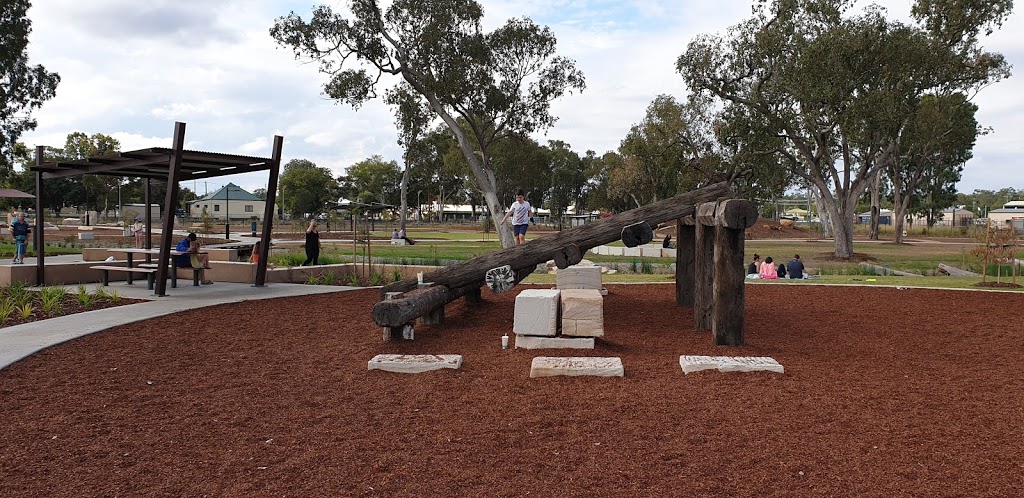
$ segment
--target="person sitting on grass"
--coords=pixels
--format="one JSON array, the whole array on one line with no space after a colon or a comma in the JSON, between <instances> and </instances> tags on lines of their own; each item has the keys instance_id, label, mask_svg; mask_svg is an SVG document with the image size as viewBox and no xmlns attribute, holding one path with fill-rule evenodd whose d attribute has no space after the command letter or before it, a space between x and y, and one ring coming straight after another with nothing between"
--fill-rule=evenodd
<instances>
[{"instance_id":1,"label":"person sitting on grass","mask_svg":"<svg viewBox=\"0 0 1024 498\"><path fill-rule=\"evenodd\" d=\"M761 279L778 279L777 270L773 262L773 258L769 256L765 258L759 269L759 274Z\"/></svg>"},{"instance_id":2,"label":"person sitting on grass","mask_svg":"<svg viewBox=\"0 0 1024 498\"><path fill-rule=\"evenodd\" d=\"M178 255L176 260L179 267L201 269L200 274L200 280L203 285L208 285L213 284L213 280L207 280L205 274L205 270L211 268L209 265L209 255L204 253L199 253L200 246L195 233L189 233L187 237L181 240L174 249L185 254Z\"/></svg>"},{"instance_id":3,"label":"person sitting on grass","mask_svg":"<svg viewBox=\"0 0 1024 498\"><path fill-rule=\"evenodd\" d=\"M788 264L788 271L790 279L804 279L804 264L800 261L800 257L797 253L792 260Z\"/></svg>"}]
</instances>

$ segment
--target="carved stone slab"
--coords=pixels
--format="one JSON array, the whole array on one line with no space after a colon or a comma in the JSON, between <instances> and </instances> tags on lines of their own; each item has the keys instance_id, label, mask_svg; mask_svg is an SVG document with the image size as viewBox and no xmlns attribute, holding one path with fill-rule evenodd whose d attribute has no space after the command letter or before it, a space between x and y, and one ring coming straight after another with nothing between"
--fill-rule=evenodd
<instances>
[{"instance_id":1,"label":"carved stone slab","mask_svg":"<svg viewBox=\"0 0 1024 498\"><path fill-rule=\"evenodd\" d=\"M462 355L413 355L391 354L381 354L368 361L368 370L380 370L403 373L417 373L448 368L457 369L461 367L462 361Z\"/></svg>"},{"instance_id":2,"label":"carved stone slab","mask_svg":"<svg viewBox=\"0 0 1024 498\"><path fill-rule=\"evenodd\" d=\"M515 286L515 274L510 265L506 265L488 270L485 274L486 285L493 293L498 294L506 292Z\"/></svg>"},{"instance_id":3,"label":"carved stone slab","mask_svg":"<svg viewBox=\"0 0 1024 498\"><path fill-rule=\"evenodd\" d=\"M595 289L600 290L602 287L602 280L601 267L597 266L571 266L566 268L557 270L556 275L556 285L558 289Z\"/></svg>"},{"instance_id":4,"label":"carved stone slab","mask_svg":"<svg viewBox=\"0 0 1024 498\"><path fill-rule=\"evenodd\" d=\"M620 377L624 376L624 370L620 358L616 357L536 357L532 360L530 378L557 376L581 376Z\"/></svg>"},{"instance_id":5,"label":"carved stone slab","mask_svg":"<svg viewBox=\"0 0 1024 498\"><path fill-rule=\"evenodd\" d=\"M515 347L523 349L594 349L595 341L593 337L581 337L577 338L559 337L546 337L523 335L516 334L515 339Z\"/></svg>"},{"instance_id":6,"label":"carved stone slab","mask_svg":"<svg viewBox=\"0 0 1024 498\"><path fill-rule=\"evenodd\" d=\"M779 373L784 373L784 367L771 357L738 357L716 356L685 356L680 356L679 362L684 374L713 369L723 372L738 372L767 371Z\"/></svg>"}]
</instances>

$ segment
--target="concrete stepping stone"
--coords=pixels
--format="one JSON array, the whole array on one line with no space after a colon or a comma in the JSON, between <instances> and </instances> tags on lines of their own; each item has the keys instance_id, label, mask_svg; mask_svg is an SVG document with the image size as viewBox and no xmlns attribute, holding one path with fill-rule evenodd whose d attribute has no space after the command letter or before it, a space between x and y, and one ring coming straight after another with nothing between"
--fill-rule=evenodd
<instances>
[{"instance_id":1,"label":"concrete stepping stone","mask_svg":"<svg viewBox=\"0 0 1024 498\"><path fill-rule=\"evenodd\" d=\"M530 378L558 376L579 376L624 377L624 371L621 359L617 357L536 357L532 360Z\"/></svg>"},{"instance_id":2,"label":"concrete stepping stone","mask_svg":"<svg viewBox=\"0 0 1024 498\"><path fill-rule=\"evenodd\" d=\"M515 347L523 349L594 349L595 341L593 337L577 337L573 338L563 337L551 337L533 336L517 334L515 337Z\"/></svg>"},{"instance_id":3,"label":"concrete stepping stone","mask_svg":"<svg viewBox=\"0 0 1024 498\"><path fill-rule=\"evenodd\" d=\"M784 373L784 367L771 357L739 357L717 356L692 356L682 355L679 360L680 365L685 374L706 370L717 370L721 372L741 372L764 371Z\"/></svg>"},{"instance_id":4,"label":"concrete stepping stone","mask_svg":"<svg viewBox=\"0 0 1024 498\"><path fill-rule=\"evenodd\" d=\"M457 369L461 367L462 361L462 355L413 355L391 354L380 354L368 361L368 370L380 370L403 373L419 373L442 369Z\"/></svg>"}]
</instances>

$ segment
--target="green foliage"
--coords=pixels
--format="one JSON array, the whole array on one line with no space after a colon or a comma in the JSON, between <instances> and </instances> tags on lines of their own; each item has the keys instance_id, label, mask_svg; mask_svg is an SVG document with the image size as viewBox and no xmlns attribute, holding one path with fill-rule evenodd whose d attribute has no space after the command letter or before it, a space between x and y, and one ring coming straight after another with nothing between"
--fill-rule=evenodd
<instances>
[{"instance_id":1,"label":"green foliage","mask_svg":"<svg viewBox=\"0 0 1024 498\"><path fill-rule=\"evenodd\" d=\"M27 302L17 306L15 309L23 320L26 320L32 317L35 312L35 307L31 302Z\"/></svg>"},{"instance_id":2,"label":"green foliage","mask_svg":"<svg viewBox=\"0 0 1024 498\"><path fill-rule=\"evenodd\" d=\"M88 292L87 288L83 285L78 285L75 296L78 302L82 307L86 308L90 308L93 303L93 295Z\"/></svg>"},{"instance_id":3,"label":"green foliage","mask_svg":"<svg viewBox=\"0 0 1024 498\"><path fill-rule=\"evenodd\" d=\"M370 286L381 286L383 279L383 274L378 272L371 273L369 282Z\"/></svg>"},{"instance_id":4,"label":"green foliage","mask_svg":"<svg viewBox=\"0 0 1024 498\"><path fill-rule=\"evenodd\" d=\"M324 212L326 203L336 201L338 192L338 185L331 172L328 168L317 167L315 163L304 159L293 159L286 164L280 179L278 201L286 212L296 218L300 218L307 214L314 216Z\"/></svg>"},{"instance_id":5,"label":"green foliage","mask_svg":"<svg viewBox=\"0 0 1024 498\"><path fill-rule=\"evenodd\" d=\"M63 299L65 295L65 288L62 286L46 286L40 292L41 307L43 311L50 313L58 314L60 312Z\"/></svg>"},{"instance_id":6,"label":"green foliage","mask_svg":"<svg viewBox=\"0 0 1024 498\"><path fill-rule=\"evenodd\" d=\"M922 1L917 8L921 27L887 19L884 9L868 5L863 12L850 14L851 2L770 0L756 5L752 17L731 28L727 37L702 36L692 41L676 64L693 96L714 96L724 108L720 116L730 134L742 130L751 130L741 142L776 158L801 182L827 193L821 205L832 225L837 257L852 256L852 221L856 202L879 170L897 160L914 115L927 95L970 94L1009 75L1009 67L1002 55L983 51L974 35L1000 24L1013 1L967 0L963 2ZM964 22L952 30L941 27L952 18ZM993 3L1005 8L990 8Z\"/></svg>"},{"instance_id":7,"label":"green foliage","mask_svg":"<svg viewBox=\"0 0 1024 498\"><path fill-rule=\"evenodd\" d=\"M0 114L0 180L5 180L14 171L10 159L15 155L13 151L21 135L36 128L37 122L32 116L32 112L41 107L44 102L54 97L60 78L58 74L49 72L41 65L30 66L27 48L32 25L27 12L32 3L28 0L6 0L0 4L0 38L3 42L0 52Z\"/></svg>"},{"instance_id":8,"label":"green foliage","mask_svg":"<svg viewBox=\"0 0 1024 498\"><path fill-rule=\"evenodd\" d=\"M94 295L96 298L103 299L108 297L107 291L105 289L102 285L97 285L94 290Z\"/></svg>"},{"instance_id":9,"label":"green foliage","mask_svg":"<svg viewBox=\"0 0 1024 498\"><path fill-rule=\"evenodd\" d=\"M122 296L118 294L116 290L112 290L107 296L111 303L117 304L121 302L122 298Z\"/></svg>"},{"instance_id":10,"label":"green foliage","mask_svg":"<svg viewBox=\"0 0 1024 498\"><path fill-rule=\"evenodd\" d=\"M0 322L6 322L14 312L16 306L13 300L9 298L4 298L0 303Z\"/></svg>"},{"instance_id":11,"label":"green foliage","mask_svg":"<svg viewBox=\"0 0 1024 498\"><path fill-rule=\"evenodd\" d=\"M346 281L348 285L356 287L361 286L361 283L358 276L353 272L346 275Z\"/></svg>"},{"instance_id":12,"label":"green foliage","mask_svg":"<svg viewBox=\"0 0 1024 498\"><path fill-rule=\"evenodd\" d=\"M638 269L639 263L638 259L634 258L631 262L630 267L630 272L634 273L638 273Z\"/></svg>"},{"instance_id":13,"label":"green foliage","mask_svg":"<svg viewBox=\"0 0 1024 498\"><path fill-rule=\"evenodd\" d=\"M341 189L348 199L366 203L373 203L373 202L397 205L401 204L400 189L402 174L395 161L384 161L380 155L375 155L370 158L349 167L347 176L342 184Z\"/></svg>"},{"instance_id":14,"label":"green foliage","mask_svg":"<svg viewBox=\"0 0 1024 498\"><path fill-rule=\"evenodd\" d=\"M403 276L401 270L400 270L396 268L396 269L393 270L393 282L398 282L402 280Z\"/></svg>"},{"instance_id":15,"label":"green foliage","mask_svg":"<svg viewBox=\"0 0 1024 498\"><path fill-rule=\"evenodd\" d=\"M641 263L641 272L644 274L653 274L654 270L653 265L650 260L644 259Z\"/></svg>"},{"instance_id":16,"label":"green foliage","mask_svg":"<svg viewBox=\"0 0 1024 498\"><path fill-rule=\"evenodd\" d=\"M478 190L483 194L492 216L501 216L503 207L497 203L496 186L489 160L491 145L512 133L528 134L551 127L556 119L550 112L551 102L567 92L585 88L584 77L571 60L555 55L556 39L549 29L524 18L511 19L491 33L482 33L483 6L473 0L442 0L438 1L398 0L382 9L376 0L353 0L348 13L337 13L327 6L316 7L309 23L294 13L277 19L269 34L280 44L292 48L297 58L307 57L319 63L320 71L331 78L324 86L325 95L356 107L377 96L376 86L383 74L401 76L418 95L418 106L425 100L459 142L468 145L463 154ZM400 110L402 142L412 144L409 124L423 125L424 120L412 118L412 114ZM500 233L505 247L513 243L507 229Z\"/></svg>"}]
</instances>

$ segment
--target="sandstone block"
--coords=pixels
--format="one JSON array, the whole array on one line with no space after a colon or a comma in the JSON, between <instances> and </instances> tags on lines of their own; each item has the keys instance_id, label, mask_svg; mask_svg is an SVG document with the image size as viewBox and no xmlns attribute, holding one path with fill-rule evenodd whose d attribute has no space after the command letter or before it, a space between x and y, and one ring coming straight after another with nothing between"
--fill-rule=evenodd
<instances>
[{"instance_id":1,"label":"sandstone block","mask_svg":"<svg viewBox=\"0 0 1024 498\"><path fill-rule=\"evenodd\" d=\"M561 318L562 336L600 337L604 335L603 324L603 298L600 290L590 289L567 289L561 291L562 320Z\"/></svg>"},{"instance_id":2,"label":"sandstone block","mask_svg":"<svg viewBox=\"0 0 1024 498\"><path fill-rule=\"evenodd\" d=\"M548 337L521 335L516 334L514 347L524 349L594 349L595 341L593 337L578 337L574 338L560 337Z\"/></svg>"},{"instance_id":3,"label":"sandstone block","mask_svg":"<svg viewBox=\"0 0 1024 498\"><path fill-rule=\"evenodd\" d=\"M513 331L517 334L554 337L557 333L558 323L559 299L560 291L555 289L526 289L518 294L515 301Z\"/></svg>"},{"instance_id":4,"label":"sandstone block","mask_svg":"<svg viewBox=\"0 0 1024 498\"><path fill-rule=\"evenodd\" d=\"M685 356L680 356L679 362L685 374L698 371L715 369L721 372L738 372L767 371L779 373L784 373L784 367L771 357L738 357L716 356Z\"/></svg>"},{"instance_id":5,"label":"sandstone block","mask_svg":"<svg viewBox=\"0 0 1024 498\"><path fill-rule=\"evenodd\" d=\"M624 376L624 369L620 358L614 357L536 357L532 360L530 378L557 376L581 376L620 377Z\"/></svg>"},{"instance_id":6,"label":"sandstone block","mask_svg":"<svg viewBox=\"0 0 1024 498\"><path fill-rule=\"evenodd\" d=\"M563 269L559 269L556 274L556 282L557 288L561 290L568 289L601 289L601 268L597 266L581 266L575 265Z\"/></svg>"},{"instance_id":7,"label":"sandstone block","mask_svg":"<svg viewBox=\"0 0 1024 498\"><path fill-rule=\"evenodd\" d=\"M390 354L381 354L368 361L368 370L381 370L402 373L417 373L448 368L449 369L457 369L461 367L462 355L412 355Z\"/></svg>"}]
</instances>

